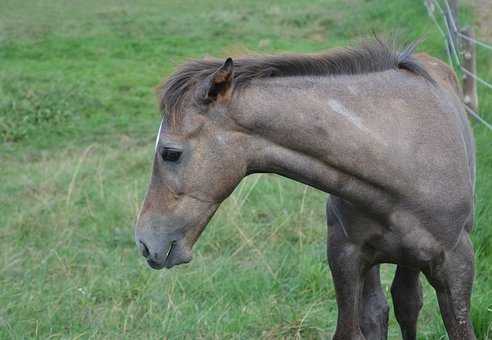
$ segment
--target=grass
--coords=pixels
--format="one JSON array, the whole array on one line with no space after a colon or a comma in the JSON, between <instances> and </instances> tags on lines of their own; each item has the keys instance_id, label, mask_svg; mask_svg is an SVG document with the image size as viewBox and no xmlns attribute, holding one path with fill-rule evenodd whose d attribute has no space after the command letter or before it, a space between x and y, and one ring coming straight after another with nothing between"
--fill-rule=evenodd
<instances>
[{"instance_id":1,"label":"grass","mask_svg":"<svg viewBox=\"0 0 492 340\"><path fill-rule=\"evenodd\" d=\"M0 338L260 338L327 338L333 333L336 320L335 294L325 260L325 194L277 176L253 176L246 178L219 211L195 247L193 263L167 271L152 271L145 265L134 244L132 226L150 175L154 136L159 122L153 88L183 60L209 54L217 56L237 55L246 52L310 52L347 44L373 30L379 33L399 31L406 38L427 37L420 49L445 59L441 38L420 3L401 0L361 1L286 1L275 5L258 1L199 2L161 1L34 1L0 1L0 243ZM477 253L477 274L473 300L473 319L479 339L488 339L492 326L492 230L492 193L492 135L483 126L475 125L478 159L476 228L473 237ZM425 305L419 321L420 339L442 339L444 330L432 289L425 283ZM480 51L478 62L481 77L492 80L492 61L486 51ZM481 110L492 114L492 93L480 87ZM393 267L383 267L383 284L387 292L391 283ZM399 339L399 329L391 314L390 339ZM464 19L471 17L465 8Z\"/></svg>"}]
</instances>

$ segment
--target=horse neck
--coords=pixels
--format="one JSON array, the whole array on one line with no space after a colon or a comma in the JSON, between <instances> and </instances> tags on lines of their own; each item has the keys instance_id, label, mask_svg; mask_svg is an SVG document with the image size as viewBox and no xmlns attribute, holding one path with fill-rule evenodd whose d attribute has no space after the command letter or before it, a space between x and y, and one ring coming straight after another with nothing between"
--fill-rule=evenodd
<instances>
[{"instance_id":1,"label":"horse neck","mask_svg":"<svg viewBox=\"0 0 492 340\"><path fill-rule=\"evenodd\" d=\"M250 172L265 172L276 173L350 200L366 204L370 202L384 202L388 197L383 178L379 181L380 171L377 165L385 162L388 155L384 153L386 142L366 119L364 112L355 112L350 104L359 89L353 82L336 82L334 78L313 78L294 77L269 80L255 83L248 87L239 91L231 111L235 121L247 131L250 136L249 154ZM385 167L391 171L391 166L387 163Z\"/></svg>"}]
</instances>

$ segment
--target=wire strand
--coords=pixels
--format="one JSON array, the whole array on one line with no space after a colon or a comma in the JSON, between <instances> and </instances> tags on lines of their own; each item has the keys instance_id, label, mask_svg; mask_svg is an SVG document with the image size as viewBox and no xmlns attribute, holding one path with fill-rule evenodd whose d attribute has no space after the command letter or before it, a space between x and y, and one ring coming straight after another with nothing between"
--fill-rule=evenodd
<instances>
[{"instance_id":1,"label":"wire strand","mask_svg":"<svg viewBox=\"0 0 492 340\"><path fill-rule=\"evenodd\" d=\"M448 2L448 0L444 0L446 7L447 13L452 14L448 16L450 17L449 18L453 27L454 32L457 33L458 33L458 28L456 22L455 22L453 14L456 14L452 12L450 6Z\"/></svg>"},{"instance_id":2,"label":"wire strand","mask_svg":"<svg viewBox=\"0 0 492 340\"><path fill-rule=\"evenodd\" d=\"M480 41L470 37L458 31L457 34L462 38L469 41L481 46L492 51L492 45L490 45L486 43Z\"/></svg>"},{"instance_id":3,"label":"wire strand","mask_svg":"<svg viewBox=\"0 0 492 340\"><path fill-rule=\"evenodd\" d=\"M467 112L481 123L485 125L489 130L492 130L492 125L479 116L478 114L466 105L465 104L465 109Z\"/></svg>"},{"instance_id":4,"label":"wire strand","mask_svg":"<svg viewBox=\"0 0 492 340\"><path fill-rule=\"evenodd\" d=\"M449 17L454 33L463 38L466 40L473 42L485 48L492 50L492 45L488 44L489 43L482 42L473 38L469 37L461 32L460 31L457 26L457 24L455 20L454 19L453 15L450 15L446 17ZM452 13L448 0L444 0L448 13Z\"/></svg>"},{"instance_id":5,"label":"wire strand","mask_svg":"<svg viewBox=\"0 0 492 340\"><path fill-rule=\"evenodd\" d=\"M434 23L445 40L446 48L450 66L453 66L453 61L451 55L451 51L456 60L458 68L464 73L492 90L492 84L481 78L475 74L462 67L459 57L459 54L457 50L452 37L451 36L451 31L448 19L453 27L454 32L465 39L485 45L485 47L492 49L492 46L488 46L487 44L479 42L474 39L464 35L458 31L456 24L451 14L450 7L447 0L444 0L446 5L447 10L450 15L446 15L444 11L437 0L431 0L425 3L429 16ZM465 104L464 106L466 111L477 120L490 130L492 130L492 125L489 123L469 107ZM442 28L434 14L433 9L428 6L432 3L437 8L443 17L447 32Z\"/></svg>"},{"instance_id":6,"label":"wire strand","mask_svg":"<svg viewBox=\"0 0 492 340\"><path fill-rule=\"evenodd\" d=\"M481 78L473 73L464 68L461 68L462 71L473 78L489 88L492 89L492 84L491 84L485 80Z\"/></svg>"},{"instance_id":7,"label":"wire strand","mask_svg":"<svg viewBox=\"0 0 492 340\"><path fill-rule=\"evenodd\" d=\"M433 2L436 6L440 12L443 17L443 20L445 24L448 34L447 33L448 40L448 44L451 46L451 50L458 66L461 68L461 61L459 55L456 48L454 39L450 36L451 32L448 21L448 17L442 8L437 0L433 0ZM453 25L455 24L453 19L451 19L453 23ZM451 17L453 16L448 16Z\"/></svg>"}]
</instances>

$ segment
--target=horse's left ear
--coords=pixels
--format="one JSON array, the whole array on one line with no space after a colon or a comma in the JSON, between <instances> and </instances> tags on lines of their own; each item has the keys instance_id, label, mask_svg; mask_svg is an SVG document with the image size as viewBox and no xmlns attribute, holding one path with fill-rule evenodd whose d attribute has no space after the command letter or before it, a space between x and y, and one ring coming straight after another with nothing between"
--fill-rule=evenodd
<instances>
[{"instance_id":1,"label":"horse's left ear","mask_svg":"<svg viewBox=\"0 0 492 340\"><path fill-rule=\"evenodd\" d=\"M229 100L232 94L233 84L233 61L229 56L226 60L222 66L209 77L205 95L208 101L220 101L224 102Z\"/></svg>"}]
</instances>

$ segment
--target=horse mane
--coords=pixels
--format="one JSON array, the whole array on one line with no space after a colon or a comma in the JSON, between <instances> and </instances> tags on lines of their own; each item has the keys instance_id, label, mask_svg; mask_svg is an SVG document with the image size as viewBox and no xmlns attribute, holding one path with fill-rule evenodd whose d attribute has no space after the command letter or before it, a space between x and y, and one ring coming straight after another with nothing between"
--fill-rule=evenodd
<instances>
[{"instance_id":1,"label":"horse mane","mask_svg":"<svg viewBox=\"0 0 492 340\"><path fill-rule=\"evenodd\" d=\"M362 44L358 47L353 47L334 49L322 54L289 54L268 56L257 56L234 59L234 84L235 88L243 87L253 80L280 77L303 76L328 76L365 74L393 70L403 69L420 76L434 83L430 75L424 68L412 55L419 42L410 43L404 48L400 50L376 38L368 42ZM164 84L158 88L160 100L160 109L162 113L173 117L179 113L184 97L190 90L217 70L223 63L223 59L205 59L190 61L181 66L174 74L170 76Z\"/></svg>"}]
</instances>

